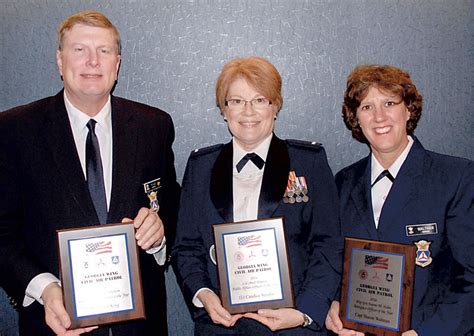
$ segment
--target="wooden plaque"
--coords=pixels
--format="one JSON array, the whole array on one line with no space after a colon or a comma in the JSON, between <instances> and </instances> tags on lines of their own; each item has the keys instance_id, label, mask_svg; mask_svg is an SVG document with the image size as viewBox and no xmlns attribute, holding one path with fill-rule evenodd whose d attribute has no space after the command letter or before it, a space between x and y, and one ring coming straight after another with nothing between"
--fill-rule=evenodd
<instances>
[{"instance_id":1,"label":"wooden plaque","mask_svg":"<svg viewBox=\"0 0 474 336\"><path fill-rule=\"evenodd\" d=\"M232 314L248 312L254 312L262 308L273 309L287 307L294 307L293 289L291 279L291 274L283 225L283 218L272 218L261 220L213 225L219 278L221 300L224 307Z\"/></svg>"},{"instance_id":2,"label":"wooden plaque","mask_svg":"<svg viewBox=\"0 0 474 336\"><path fill-rule=\"evenodd\" d=\"M72 321L71 328L101 325L134 319L145 318L144 304L138 254L133 224L110 224L57 231L60 260L61 280L65 307Z\"/></svg>"},{"instance_id":3,"label":"wooden plaque","mask_svg":"<svg viewBox=\"0 0 474 336\"><path fill-rule=\"evenodd\" d=\"M415 259L416 250L415 246L384 242L351 238L345 238L345 245L341 301L341 319L345 328L385 336L394 336L410 329L412 301L413 295Z\"/></svg>"}]
</instances>

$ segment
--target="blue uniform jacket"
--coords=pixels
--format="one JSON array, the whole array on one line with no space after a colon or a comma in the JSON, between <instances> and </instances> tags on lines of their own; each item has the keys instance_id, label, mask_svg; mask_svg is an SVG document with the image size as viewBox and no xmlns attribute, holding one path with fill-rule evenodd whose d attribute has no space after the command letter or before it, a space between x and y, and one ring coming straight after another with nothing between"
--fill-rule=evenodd
<instances>
[{"instance_id":1,"label":"blue uniform jacket","mask_svg":"<svg viewBox=\"0 0 474 336\"><path fill-rule=\"evenodd\" d=\"M420 335L463 335L474 326L473 296L474 290L474 211L473 205L474 191L474 165L472 161L439 154L425 150L416 137L414 143L394 182L382 209L378 231L375 227L373 216L370 186L371 155L340 171L335 177L340 197L342 234L346 236L410 244L424 240L430 243L428 257L432 258L429 264L415 267L415 282L411 325ZM412 225L430 224L430 230L423 232Z\"/></svg>"},{"instance_id":2,"label":"blue uniform jacket","mask_svg":"<svg viewBox=\"0 0 474 336\"><path fill-rule=\"evenodd\" d=\"M284 218L296 305L297 309L309 315L315 322L310 327L316 329L323 324L331 301L338 287L340 276L342 242L338 217L337 193L331 171L328 165L324 149L318 144L293 140L282 141L274 135L271 142L265 166L259 202L258 218L280 217ZM212 289L215 293L219 293L217 269L210 257L209 251L214 242L212 225L233 221L232 162L233 155L232 142L225 145L217 145L191 153L184 176L177 231L177 238L172 254L173 265L176 275L194 319L207 315L203 308L198 309L190 302L199 289L205 287ZM296 176L305 176L308 186L309 202L305 202L291 204L283 202L283 196L286 188L290 169L296 172Z\"/></svg>"}]
</instances>

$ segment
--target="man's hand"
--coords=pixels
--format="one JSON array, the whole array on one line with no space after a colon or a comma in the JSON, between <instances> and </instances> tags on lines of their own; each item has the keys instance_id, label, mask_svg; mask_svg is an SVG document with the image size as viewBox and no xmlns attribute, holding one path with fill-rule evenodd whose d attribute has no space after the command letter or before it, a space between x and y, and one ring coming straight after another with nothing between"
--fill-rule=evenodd
<instances>
[{"instance_id":1,"label":"man's hand","mask_svg":"<svg viewBox=\"0 0 474 336\"><path fill-rule=\"evenodd\" d=\"M343 328L342 322L339 316L339 311L340 305L338 301L333 301L327 315L325 323L327 329L332 331L337 334L346 336L350 335L355 336L364 336L364 333L359 332L352 330Z\"/></svg>"},{"instance_id":2,"label":"man's hand","mask_svg":"<svg viewBox=\"0 0 474 336\"><path fill-rule=\"evenodd\" d=\"M212 321L216 324L221 324L226 327L230 327L234 326L238 319L242 318L242 314L231 315L227 310L223 307L219 298L215 293L210 290L203 290L196 296L202 303Z\"/></svg>"},{"instance_id":3,"label":"man's hand","mask_svg":"<svg viewBox=\"0 0 474 336\"><path fill-rule=\"evenodd\" d=\"M133 219L133 223L136 230L135 235L138 244L143 250L147 250L160 245L164 236L164 229L163 224L157 212L147 208L141 208L135 218ZM132 220L128 218L122 219L122 223L131 222Z\"/></svg>"},{"instance_id":4,"label":"man's hand","mask_svg":"<svg viewBox=\"0 0 474 336\"><path fill-rule=\"evenodd\" d=\"M62 291L57 283L52 283L43 290L42 299L44 304L45 314L45 320L48 326L58 335L79 335L90 331L97 328L97 327L80 328L72 330L66 330L71 326L71 321L64 307L62 297Z\"/></svg>"},{"instance_id":5,"label":"man's hand","mask_svg":"<svg viewBox=\"0 0 474 336\"><path fill-rule=\"evenodd\" d=\"M284 308L280 309L262 309L258 310L258 313L246 313L244 317L253 319L267 326L270 330L274 331L291 328L297 327L302 325L304 321L304 317L303 313L295 309L289 308Z\"/></svg>"},{"instance_id":6,"label":"man's hand","mask_svg":"<svg viewBox=\"0 0 474 336\"><path fill-rule=\"evenodd\" d=\"M416 331L414 330L410 330L408 331L407 331L403 333L402 332L402 336L416 336L418 335Z\"/></svg>"}]
</instances>

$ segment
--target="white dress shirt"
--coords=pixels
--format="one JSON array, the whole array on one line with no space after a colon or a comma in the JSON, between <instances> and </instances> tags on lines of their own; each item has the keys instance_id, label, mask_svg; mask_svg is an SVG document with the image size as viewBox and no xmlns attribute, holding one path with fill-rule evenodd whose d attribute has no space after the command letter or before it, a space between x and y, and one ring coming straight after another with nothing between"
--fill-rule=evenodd
<instances>
[{"instance_id":1,"label":"white dress shirt","mask_svg":"<svg viewBox=\"0 0 474 336\"><path fill-rule=\"evenodd\" d=\"M258 204L262 181L263 179L264 168L259 169L250 159L240 172L238 172L236 166L243 157L248 153L257 153L265 162L266 160L272 136L271 134L251 152L246 151L233 139L233 208L234 220L235 222L248 220L254 220L258 218Z\"/></svg>"},{"instance_id":2,"label":"white dress shirt","mask_svg":"<svg viewBox=\"0 0 474 336\"><path fill-rule=\"evenodd\" d=\"M378 227L379 221L382 209L385 201L392 187L393 183L388 177L384 177L375 184L371 189L372 206L375 225L377 229ZM404 162L414 142L411 136L408 136L408 144L401 154L395 161L388 169L391 175L395 178ZM377 160L372 153L371 160L371 186L383 170L386 170L382 166Z\"/></svg>"},{"instance_id":3,"label":"white dress shirt","mask_svg":"<svg viewBox=\"0 0 474 336\"><path fill-rule=\"evenodd\" d=\"M72 105L64 92L65 104L72 131L77 151L85 179L86 179L86 141L88 133L87 123L92 119L96 120L95 132L98 139L103 170L104 183L106 196L107 210L109 209L110 204L111 188L112 180L113 144L110 95L104 106L99 113L92 118Z\"/></svg>"}]
</instances>

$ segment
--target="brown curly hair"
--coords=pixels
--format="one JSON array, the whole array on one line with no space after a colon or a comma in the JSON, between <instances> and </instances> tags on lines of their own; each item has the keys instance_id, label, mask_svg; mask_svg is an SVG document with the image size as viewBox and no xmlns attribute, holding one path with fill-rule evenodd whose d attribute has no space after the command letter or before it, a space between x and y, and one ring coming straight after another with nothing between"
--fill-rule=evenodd
<instances>
[{"instance_id":1,"label":"brown curly hair","mask_svg":"<svg viewBox=\"0 0 474 336\"><path fill-rule=\"evenodd\" d=\"M410 117L406 125L406 130L408 135L412 135L422 114L422 110L423 98L412 81L408 73L396 67L388 65L359 65L348 75L347 86L344 96L344 101L342 109L342 114L345 125L352 132L352 136L360 142L368 144L368 141L363 133L358 121L357 114L357 109L367 94L371 87L375 87L381 90L397 95L402 99L410 113Z\"/></svg>"}]
</instances>

